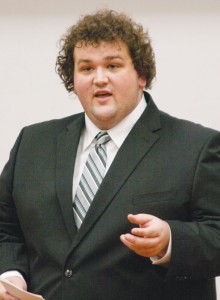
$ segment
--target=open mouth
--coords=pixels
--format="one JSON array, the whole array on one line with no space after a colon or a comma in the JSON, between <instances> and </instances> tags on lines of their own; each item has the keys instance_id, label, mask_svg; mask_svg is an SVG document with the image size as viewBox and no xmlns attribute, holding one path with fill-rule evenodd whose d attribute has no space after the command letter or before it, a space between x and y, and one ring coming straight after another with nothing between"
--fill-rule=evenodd
<instances>
[{"instance_id":1,"label":"open mouth","mask_svg":"<svg viewBox=\"0 0 220 300\"><path fill-rule=\"evenodd\" d=\"M94 96L98 98L104 98L109 97L112 95L109 93L99 93Z\"/></svg>"},{"instance_id":2,"label":"open mouth","mask_svg":"<svg viewBox=\"0 0 220 300\"><path fill-rule=\"evenodd\" d=\"M95 97L99 99L102 99L107 98L113 95L112 94L108 89L101 89L103 90L99 89L101 90L96 90L94 94Z\"/></svg>"}]
</instances>

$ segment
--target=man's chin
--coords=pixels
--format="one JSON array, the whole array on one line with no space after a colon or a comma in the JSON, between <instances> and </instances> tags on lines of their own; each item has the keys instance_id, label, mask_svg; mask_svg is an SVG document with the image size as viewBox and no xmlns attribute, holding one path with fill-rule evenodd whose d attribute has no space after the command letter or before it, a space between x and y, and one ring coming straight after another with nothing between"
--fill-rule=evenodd
<instances>
[{"instance_id":1,"label":"man's chin","mask_svg":"<svg viewBox=\"0 0 220 300\"><path fill-rule=\"evenodd\" d=\"M99 109L94 112L92 120L100 129L104 129L106 130L111 128L116 125L116 115L115 110L113 110Z\"/></svg>"},{"instance_id":2,"label":"man's chin","mask_svg":"<svg viewBox=\"0 0 220 300\"><path fill-rule=\"evenodd\" d=\"M116 116L116 110L115 108L107 107L100 107L96 109L95 109L93 113L94 117L98 120L102 121L106 121L106 122L112 119Z\"/></svg>"}]
</instances>

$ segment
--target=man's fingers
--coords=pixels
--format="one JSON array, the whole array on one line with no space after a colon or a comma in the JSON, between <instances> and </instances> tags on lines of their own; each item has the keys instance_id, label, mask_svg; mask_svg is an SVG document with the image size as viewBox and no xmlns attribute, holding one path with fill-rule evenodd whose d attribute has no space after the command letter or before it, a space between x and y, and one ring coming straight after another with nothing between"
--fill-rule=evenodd
<instances>
[{"instance_id":1,"label":"man's fingers","mask_svg":"<svg viewBox=\"0 0 220 300\"><path fill-rule=\"evenodd\" d=\"M120 238L126 247L138 254L143 256L148 257L159 255L164 255L167 249L169 243L170 233L170 229L168 224L164 221L154 216L146 214L136 214L138 215L128 214L128 220L132 223L139 226L131 229L131 233L122 234Z\"/></svg>"},{"instance_id":2,"label":"man's fingers","mask_svg":"<svg viewBox=\"0 0 220 300\"><path fill-rule=\"evenodd\" d=\"M158 234L155 230L155 228L149 227L147 228L133 228L131 231L131 232L133 235L145 238L153 238L158 236Z\"/></svg>"},{"instance_id":3,"label":"man's fingers","mask_svg":"<svg viewBox=\"0 0 220 300\"><path fill-rule=\"evenodd\" d=\"M128 244L133 247L143 248L149 248L154 247L154 245L158 243L157 238L144 238L135 236L131 234L125 234L121 236L121 240L127 244L128 246Z\"/></svg>"},{"instance_id":4,"label":"man's fingers","mask_svg":"<svg viewBox=\"0 0 220 300\"><path fill-rule=\"evenodd\" d=\"M131 250L138 254L146 257L150 257L155 256L158 251L157 243L155 243L154 239L145 239L145 243L143 246L143 238L137 238L129 234L125 234L120 236L120 238L124 245L128 247Z\"/></svg>"},{"instance_id":5,"label":"man's fingers","mask_svg":"<svg viewBox=\"0 0 220 300\"><path fill-rule=\"evenodd\" d=\"M138 215L129 214L128 217L129 222L133 223L134 224L140 225L140 226L145 224L150 221L154 218L154 216L147 214L136 214Z\"/></svg>"}]
</instances>

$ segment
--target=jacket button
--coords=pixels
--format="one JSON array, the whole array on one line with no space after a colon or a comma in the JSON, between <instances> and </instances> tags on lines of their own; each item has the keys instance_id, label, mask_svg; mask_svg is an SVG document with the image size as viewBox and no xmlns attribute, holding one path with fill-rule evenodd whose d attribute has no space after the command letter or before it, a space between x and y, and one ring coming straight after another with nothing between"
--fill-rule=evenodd
<instances>
[{"instance_id":1,"label":"jacket button","mask_svg":"<svg viewBox=\"0 0 220 300\"><path fill-rule=\"evenodd\" d=\"M72 270L70 269L66 269L64 275L66 276L64 277L70 278L73 274Z\"/></svg>"}]
</instances>

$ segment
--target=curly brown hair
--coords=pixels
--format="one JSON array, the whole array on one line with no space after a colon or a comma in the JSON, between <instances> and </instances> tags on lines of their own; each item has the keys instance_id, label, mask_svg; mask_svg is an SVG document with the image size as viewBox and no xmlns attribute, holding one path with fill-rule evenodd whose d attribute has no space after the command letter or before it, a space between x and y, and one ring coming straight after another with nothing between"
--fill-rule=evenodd
<instances>
[{"instance_id":1,"label":"curly brown hair","mask_svg":"<svg viewBox=\"0 0 220 300\"><path fill-rule=\"evenodd\" d=\"M73 76L74 70L74 59L73 54L75 47L80 45L83 46L89 44L96 46L102 41L111 42L124 42L127 46L135 68L139 76L143 76L147 79L146 88L151 88L152 81L156 74L155 59L154 53L151 45L151 41L148 32L144 32L142 25L136 23L128 16L122 13L118 13L112 10L100 10L92 15L86 15L76 23L77 24L69 28L66 34L62 36L59 44L61 49L57 58L56 65L56 70L63 82L68 92L74 91L74 80Z\"/></svg>"}]
</instances>

